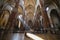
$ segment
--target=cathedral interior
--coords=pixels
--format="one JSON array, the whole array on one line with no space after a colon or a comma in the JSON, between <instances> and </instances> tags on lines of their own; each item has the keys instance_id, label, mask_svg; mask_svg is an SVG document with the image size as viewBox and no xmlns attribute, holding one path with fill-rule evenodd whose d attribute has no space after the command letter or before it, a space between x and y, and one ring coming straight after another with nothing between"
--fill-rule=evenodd
<instances>
[{"instance_id":1,"label":"cathedral interior","mask_svg":"<svg viewBox=\"0 0 60 40\"><path fill-rule=\"evenodd\" d=\"M0 0L0 40L60 40L60 0Z\"/></svg>"}]
</instances>

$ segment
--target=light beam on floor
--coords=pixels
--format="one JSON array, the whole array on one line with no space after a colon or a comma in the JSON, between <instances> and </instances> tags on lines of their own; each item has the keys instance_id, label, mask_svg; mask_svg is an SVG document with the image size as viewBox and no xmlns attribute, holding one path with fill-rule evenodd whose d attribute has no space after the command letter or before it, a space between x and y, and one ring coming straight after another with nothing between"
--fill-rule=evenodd
<instances>
[{"instance_id":1,"label":"light beam on floor","mask_svg":"<svg viewBox=\"0 0 60 40\"><path fill-rule=\"evenodd\" d=\"M27 33L27 36L33 39L34 40L45 40L40 37L31 33Z\"/></svg>"}]
</instances>

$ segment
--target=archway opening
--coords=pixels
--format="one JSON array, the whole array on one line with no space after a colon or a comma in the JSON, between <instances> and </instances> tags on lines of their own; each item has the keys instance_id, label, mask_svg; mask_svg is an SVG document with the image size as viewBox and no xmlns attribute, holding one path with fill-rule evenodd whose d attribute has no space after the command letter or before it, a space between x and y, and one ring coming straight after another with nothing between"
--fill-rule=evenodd
<instances>
[{"instance_id":1,"label":"archway opening","mask_svg":"<svg viewBox=\"0 0 60 40\"><path fill-rule=\"evenodd\" d=\"M60 19L58 11L56 9L52 9L50 13L51 19L53 23L54 27L55 28L56 28L60 29Z\"/></svg>"}]
</instances>

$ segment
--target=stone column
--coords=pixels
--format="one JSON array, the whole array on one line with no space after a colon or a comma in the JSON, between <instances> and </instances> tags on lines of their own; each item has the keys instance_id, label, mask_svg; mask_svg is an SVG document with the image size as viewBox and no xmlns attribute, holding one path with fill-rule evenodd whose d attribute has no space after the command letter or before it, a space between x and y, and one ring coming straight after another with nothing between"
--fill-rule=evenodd
<instances>
[{"instance_id":1,"label":"stone column","mask_svg":"<svg viewBox=\"0 0 60 40\"><path fill-rule=\"evenodd\" d=\"M43 24L44 28L47 28L49 25L49 20L47 14L45 10L44 3L43 4L44 0L40 0L40 7L43 19Z\"/></svg>"}]
</instances>

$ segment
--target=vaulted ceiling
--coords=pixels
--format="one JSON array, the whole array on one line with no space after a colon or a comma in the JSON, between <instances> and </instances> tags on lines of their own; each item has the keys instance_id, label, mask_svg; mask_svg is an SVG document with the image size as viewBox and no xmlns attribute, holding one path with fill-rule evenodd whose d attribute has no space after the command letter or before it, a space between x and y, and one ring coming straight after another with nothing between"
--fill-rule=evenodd
<instances>
[{"instance_id":1,"label":"vaulted ceiling","mask_svg":"<svg viewBox=\"0 0 60 40\"><path fill-rule=\"evenodd\" d=\"M32 19L34 15L35 7L37 0L24 0L24 5L26 13L28 18L30 17ZM53 2L55 2L59 7L59 0L41 0L43 1L45 6L47 6ZM21 7L19 7L18 10L20 13L23 13L23 11ZM9 2L14 2L14 0L4 0L8 2L11 1Z\"/></svg>"}]
</instances>

